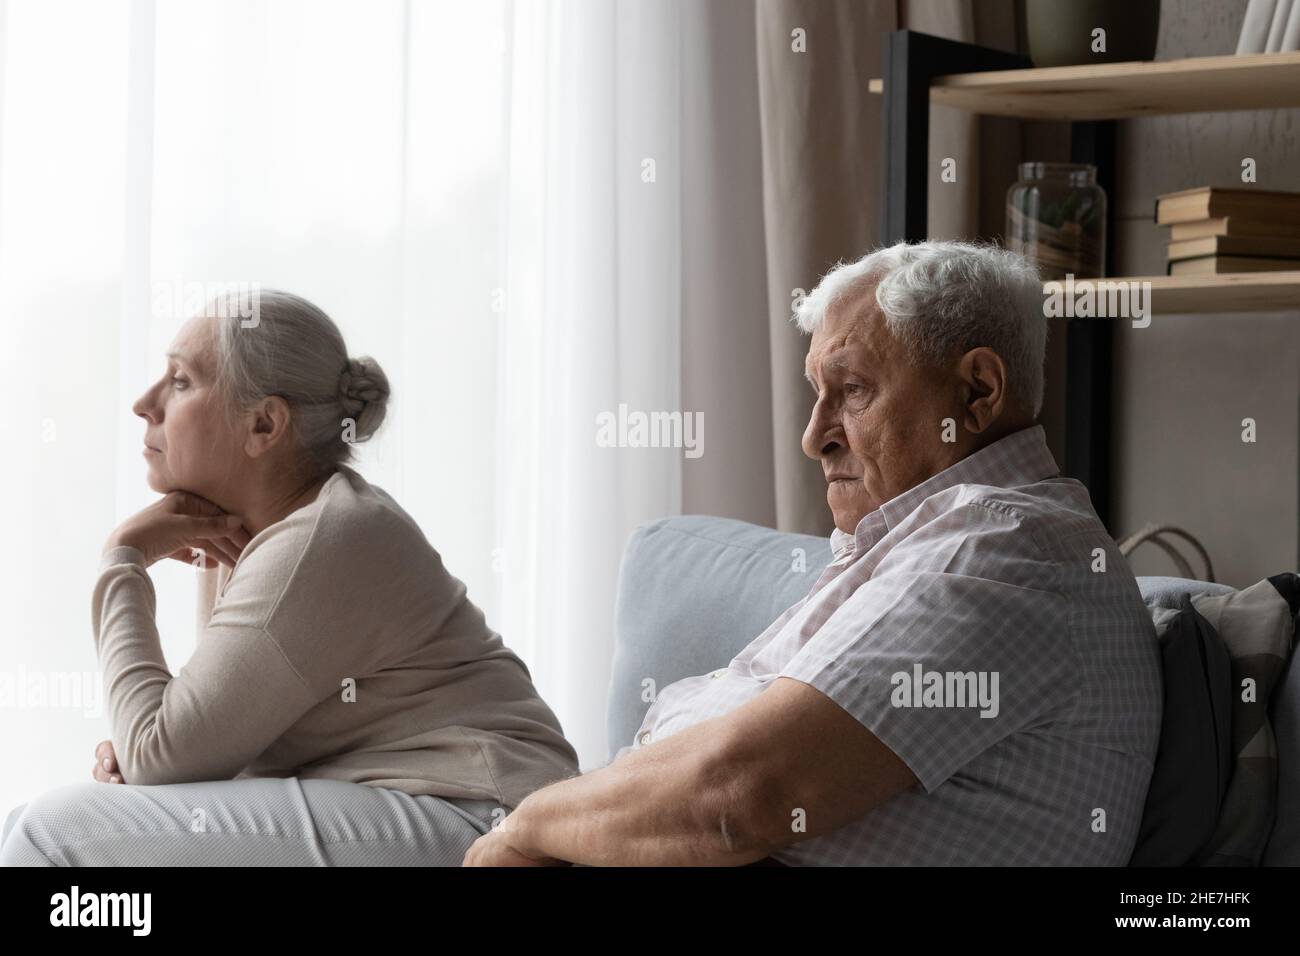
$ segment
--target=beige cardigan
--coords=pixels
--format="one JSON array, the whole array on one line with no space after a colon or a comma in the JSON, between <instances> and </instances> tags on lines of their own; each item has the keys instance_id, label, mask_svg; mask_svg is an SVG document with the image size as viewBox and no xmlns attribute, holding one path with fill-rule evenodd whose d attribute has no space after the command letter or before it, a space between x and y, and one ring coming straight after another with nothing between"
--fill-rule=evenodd
<instances>
[{"instance_id":1,"label":"beige cardigan","mask_svg":"<svg viewBox=\"0 0 1300 956\"><path fill-rule=\"evenodd\" d=\"M126 782L145 785L258 776L329 778L420 794L493 800L511 810L532 790L577 773L578 759L550 708L536 693L525 665L486 624L461 582L449 573L414 521L388 494L343 465L310 503L255 535L234 566L200 575L199 641L189 660L174 677L163 656L155 623L155 592L139 550L120 546L104 554L93 597L93 624L118 758Z\"/></svg>"}]
</instances>

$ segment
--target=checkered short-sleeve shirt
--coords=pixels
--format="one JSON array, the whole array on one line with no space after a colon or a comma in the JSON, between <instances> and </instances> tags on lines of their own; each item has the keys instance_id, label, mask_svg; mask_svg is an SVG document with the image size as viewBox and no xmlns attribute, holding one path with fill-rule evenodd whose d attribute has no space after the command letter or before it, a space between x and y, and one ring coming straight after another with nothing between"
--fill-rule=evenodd
<instances>
[{"instance_id":1,"label":"checkered short-sleeve shirt","mask_svg":"<svg viewBox=\"0 0 1300 956\"><path fill-rule=\"evenodd\" d=\"M740 706L783 676L820 690L870 730L909 766L920 783L834 832L791 844L773 855L788 865L945 865L1124 865L1133 851L1157 746L1162 708L1161 672L1155 631L1130 569L1093 510L1081 483L1061 476L1038 425L992 443L866 515L852 535L833 532L834 559L802 601L786 611L722 670L676 682L660 691L631 746L642 746Z\"/></svg>"}]
</instances>

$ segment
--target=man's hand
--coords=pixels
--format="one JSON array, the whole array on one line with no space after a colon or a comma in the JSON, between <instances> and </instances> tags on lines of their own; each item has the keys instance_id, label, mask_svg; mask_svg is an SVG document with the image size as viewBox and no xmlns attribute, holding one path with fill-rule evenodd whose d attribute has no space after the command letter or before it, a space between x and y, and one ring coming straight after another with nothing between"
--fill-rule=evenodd
<instances>
[{"instance_id":1,"label":"man's hand","mask_svg":"<svg viewBox=\"0 0 1300 956\"><path fill-rule=\"evenodd\" d=\"M102 741L95 749L95 762L92 769L93 778L99 782L120 784L125 783L117 763L115 751L111 739Z\"/></svg>"},{"instance_id":2,"label":"man's hand","mask_svg":"<svg viewBox=\"0 0 1300 956\"><path fill-rule=\"evenodd\" d=\"M462 866L564 866L571 865L566 861L554 858L529 856L516 847L513 842L518 835L518 831L511 821L518 821L517 810L497 826L476 840L464 858Z\"/></svg>"},{"instance_id":3,"label":"man's hand","mask_svg":"<svg viewBox=\"0 0 1300 956\"><path fill-rule=\"evenodd\" d=\"M122 545L138 548L144 555L146 567L166 556L190 564L193 551L202 551L205 568L213 568L219 562L232 568L251 538L241 526L241 518L226 513L220 507L200 496L181 491L173 491L119 525L109 537L103 551Z\"/></svg>"}]
</instances>

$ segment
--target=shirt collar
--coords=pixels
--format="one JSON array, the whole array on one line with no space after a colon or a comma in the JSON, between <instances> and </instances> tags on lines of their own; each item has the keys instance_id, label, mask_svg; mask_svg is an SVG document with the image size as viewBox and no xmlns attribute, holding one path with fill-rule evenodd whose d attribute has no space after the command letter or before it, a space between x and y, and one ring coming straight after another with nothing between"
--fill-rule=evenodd
<instances>
[{"instance_id":1,"label":"shirt collar","mask_svg":"<svg viewBox=\"0 0 1300 956\"><path fill-rule=\"evenodd\" d=\"M849 553L867 548L914 511L929 497L959 484L970 483L1010 488L1060 475L1059 467L1046 444L1043 426L1036 424L1012 433L980 449L883 504L876 510L863 517L852 535L834 529L830 542L833 553L840 559Z\"/></svg>"}]
</instances>

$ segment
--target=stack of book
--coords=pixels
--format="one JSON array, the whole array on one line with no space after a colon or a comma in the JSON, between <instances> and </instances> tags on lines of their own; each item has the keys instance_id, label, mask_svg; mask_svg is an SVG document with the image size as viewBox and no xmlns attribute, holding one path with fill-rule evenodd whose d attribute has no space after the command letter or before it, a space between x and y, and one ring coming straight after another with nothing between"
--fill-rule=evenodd
<instances>
[{"instance_id":1,"label":"stack of book","mask_svg":"<svg viewBox=\"0 0 1300 956\"><path fill-rule=\"evenodd\" d=\"M1171 226L1167 270L1169 275L1199 275L1244 272L1300 270L1300 193L1202 187L1161 195L1155 202L1155 220L1157 224Z\"/></svg>"}]
</instances>

